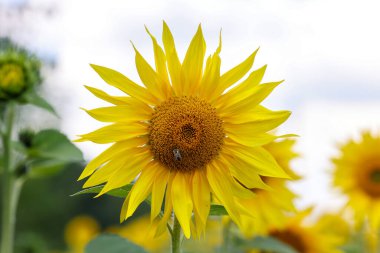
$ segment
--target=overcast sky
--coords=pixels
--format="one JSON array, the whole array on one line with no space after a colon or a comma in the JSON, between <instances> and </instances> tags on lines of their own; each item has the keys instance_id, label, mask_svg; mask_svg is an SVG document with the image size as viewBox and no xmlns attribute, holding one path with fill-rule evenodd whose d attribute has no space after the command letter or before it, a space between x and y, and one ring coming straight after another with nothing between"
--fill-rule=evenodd
<instances>
[{"instance_id":1,"label":"overcast sky","mask_svg":"<svg viewBox=\"0 0 380 253\"><path fill-rule=\"evenodd\" d=\"M94 108L104 103L92 97L82 84L92 85L116 93L104 84L87 64L93 63L114 68L129 76L135 81L139 81L134 65L134 54L130 41L134 43L147 60L153 63L153 54L150 39L143 28L145 24L160 41L163 19L171 27L179 52L182 57L198 25L202 24L209 54L216 49L220 28L223 35L222 70L227 70L241 61L260 45L260 50L255 64L256 68L268 63L265 81L286 79L264 104L274 109L288 109L293 111L293 115L280 131L284 133L295 133L300 135L296 149L303 157L293 164L299 172L305 176L305 180L294 185L294 189L301 194L300 206L317 203L319 210L334 208L342 204L342 200L332 196L327 171L331 168L330 157L337 154L336 144L358 134L363 128L380 132L380 35L378 31L380 23L380 2L376 0L351 1L347 0L203 0L176 1L142 0L137 1L115 0L110 1L84 0L49 1L44 0L0 0L0 35L11 34L16 41L31 48L43 57L56 62L56 70L47 78L46 90L50 95L50 101L57 106L61 116L61 129L71 137L94 129L100 125L85 114L79 107ZM87 143L79 144L88 160L99 152L99 145ZM29 2L31 10L26 11L22 19L15 12L15 8Z\"/></svg>"}]
</instances>

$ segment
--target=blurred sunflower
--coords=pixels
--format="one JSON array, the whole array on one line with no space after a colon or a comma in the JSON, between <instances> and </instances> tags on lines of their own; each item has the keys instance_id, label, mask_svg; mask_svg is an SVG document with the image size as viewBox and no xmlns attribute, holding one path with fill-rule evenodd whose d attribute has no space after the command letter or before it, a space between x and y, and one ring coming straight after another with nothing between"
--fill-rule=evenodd
<instances>
[{"instance_id":1,"label":"blurred sunflower","mask_svg":"<svg viewBox=\"0 0 380 253\"><path fill-rule=\"evenodd\" d=\"M293 204L296 195L288 188L286 184L288 180L279 178L265 177L261 177L267 186L268 190L258 189L250 189L257 194L253 198L240 200L250 209L253 217L243 216L242 229L243 234L248 237L259 234L265 234L265 233L269 227L279 227L283 226L287 215L291 212L295 212L296 210ZM294 179L299 179L299 176L294 173L290 167L290 161L298 155L292 150L296 140L286 139L280 141L272 142L263 146L266 150L272 154L280 166Z\"/></svg>"},{"instance_id":2,"label":"blurred sunflower","mask_svg":"<svg viewBox=\"0 0 380 253\"><path fill-rule=\"evenodd\" d=\"M337 235L334 233L325 233L325 231L329 229L325 227L324 228L325 222L321 223L317 222L313 224L308 223L306 220L313 209L310 208L303 211L292 217L287 218L286 222L281 228L273 227L268 230L268 235L277 239L287 244L300 253L342 253L342 251L338 249L341 245L342 241L337 239ZM254 253L258 251L251 251L251 253Z\"/></svg>"},{"instance_id":3,"label":"blurred sunflower","mask_svg":"<svg viewBox=\"0 0 380 253\"><path fill-rule=\"evenodd\" d=\"M70 220L68 224L66 225L64 233L66 243L69 247L71 253L83 253L88 242L96 236L100 231L100 226L96 220L89 216L81 215L83 216L77 216Z\"/></svg>"},{"instance_id":4,"label":"blurred sunflower","mask_svg":"<svg viewBox=\"0 0 380 253\"><path fill-rule=\"evenodd\" d=\"M132 242L143 247L147 251L152 253L167 252L170 244L170 239L168 234L163 234L159 236L155 237L151 229L151 222L149 216L143 216L133 220L124 226L114 226L107 229L107 233L108 232L114 233L126 238Z\"/></svg>"},{"instance_id":5,"label":"blurred sunflower","mask_svg":"<svg viewBox=\"0 0 380 253\"><path fill-rule=\"evenodd\" d=\"M124 202L121 213L121 220L125 220L132 215L141 202L151 194L151 219L158 222L157 233L165 231L167 222L173 211L188 239L193 231L197 236L204 231L210 207L210 194L224 206L232 219L240 226L241 213L248 213L247 207L238 204L235 198L252 198L254 194L250 189L262 184L260 176L285 178L289 177L277 163L270 153L261 146L279 137L267 132L281 125L291 114L287 111L272 111L259 104L283 81L260 84L267 66L265 66L251 72L245 80L235 84L247 74L252 67L257 50L244 61L232 69L221 75L220 70L221 61L219 55L221 48L221 39L215 53L208 57L204 67L204 59L206 46L200 25L192 40L182 63L178 58L172 34L164 22L162 38L164 49L159 46L156 39L147 31L152 40L155 58L155 71L147 62L135 47L136 67L141 80L145 87L140 86L118 72L101 66L91 65L104 81L127 94L121 97L111 96L102 91L92 87L86 87L96 96L113 104L113 106L87 110L88 114L100 121L114 123L87 134L81 135L80 141L91 141L97 143L115 143L89 163L79 178L82 179L92 175L83 186L88 187L106 183L99 195L128 184L138 176L135 184ZM164 198L165 206L163 217L159 216Z\"/></svg>"},{"instance_id":6,"label":"blurred sunflower","mask_svg":"<svg viewBox=\"0 0 380 253\"><path fill-rule=\"evenodd\" d=\"M375 136L368 132L363 132L359 141L350 140L341 147L341 153L340 157L332 159L335 165L334 180L334 185L342 190L348 197L348 201L347 206L351 208L354 212L356 224L361 227L367 221L372 232L379 236L380 222L380 136Z\"/></svg>"}]
</instances>

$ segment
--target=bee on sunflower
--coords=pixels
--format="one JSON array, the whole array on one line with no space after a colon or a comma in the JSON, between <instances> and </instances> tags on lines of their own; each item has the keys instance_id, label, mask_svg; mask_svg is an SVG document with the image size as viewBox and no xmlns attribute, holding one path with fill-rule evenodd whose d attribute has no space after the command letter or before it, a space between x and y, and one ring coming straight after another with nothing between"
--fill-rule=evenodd
<instances>
[{"instance_id":1,"label":"bee on sunflower","mask_svg":"<svg viewBox=\"0 0 380 253\"><path fill-rule=\"evenodd\" d=\"M79 179L88 178L83 187L89 187L104 184L99 196L136 180L122 207L120 218L122 222L133 214L142 201L151 196L151 219L157 226L157 235L164 231L174 211L174 221L173 230L180 225L185 236L201 235L204 231L212 200L222 204L234 222L241 226L243 214L249 213L248 207L239 203L237 199L250 199L255 195L250 189L260 187L261 181L260 176L279 178L289 178L289 176L263 146L279 137L270 132L284 122L290 115L290 111L272 111L259 104L283 81L261 83L267 66L251 71L244 80L240 81L251 70L257 50L244 61L225 73L220 73L221 60L219 55L221 51L221 39L215 52L204 60L206 47L201 27L199 27L190 44L183 61L179 59L172 34L164 21L162 37L163 49L158 43L155 37L147 30L153 44L155 68L151 67L134 46L136 67L143 86L137 84L122 74L112 69L96 65L90 65L106 83L124 92L125 96L112 96L94 87L85 87L95 95L113 105L85 111L96 120L112 123L88 134L80 135L79 141L90 141L101 144L113 144L108 149L88 163ZM160 214L164 201L164 212Z\"/></svg>"}]
</instances>

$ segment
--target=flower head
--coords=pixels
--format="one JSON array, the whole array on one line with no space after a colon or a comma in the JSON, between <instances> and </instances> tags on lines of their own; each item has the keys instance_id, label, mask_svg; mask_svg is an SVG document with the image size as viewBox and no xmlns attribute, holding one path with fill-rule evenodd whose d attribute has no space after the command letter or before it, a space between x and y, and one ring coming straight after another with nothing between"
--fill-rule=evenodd
<instances>
[{"instance_id":1,"label":"flower head","mask_svg":"<svg viewBox=\"0 0 380 253\"><path fill-rule=\"evenodd\" d=\"M281 178L265 177L260 177L263 182L260 188L254 188L250 189L256 194L253 198L240 200L241 203L249 207L253 217L249 216L243 216L242 231L245 236L249 236L268 233L267 232L270 227L275 227L279 228L285 224L286 218L290 213L294 213L296 210L293 204L293 202L296 196L286 185L289 180ZM290 166L290 161L298 155L292 150L295 140L285 139L283 140L269 143L263 146L265 149L271 153L281 167L294 179L300 178L293 171Z\"/></svg>"},{"instance_id":2,"label":"flower head","mask_svg":"<svg viewBox=\"0 0 380 253\"><path fill-rule=\"evenodd\" d=\"M132 242L142 247L150 253L154 253L167 252L170 243L170 239L168 234L163 234L159 236L155 237L151 230L151 226L150 216L144 215L132 220L124 226L113 226L107 229L107 232L118 234L120 236L126 238Z\"/></svg>"},{"instance_id":3,"label":"flower head","mask_svg":"<svg viewBox=\"0 0 380 253\"><path fill-rule=\"evenodd\" d=\"M307 253L340 253L344 252L338 249L343 243L341 236L330 231L325 225L331 225L331 223L327 224L323 221L319 220L312 222L308 221L308 217L313 209L309 208L298 213L297 215L287 218L285 223L280 227L273 227L268 230L267 235L275 238L290 246L298 252ZM258 251L251 251L252 253L256 253Z\"/></svg>"},{"instance_id":4,"label":"flower head","mask_svg":"<svg viewBox=\"0 0 380 253\"><path fill-rule=\"evenodd\" d=\"M359 141L350 140L341 147L341 153L339 157L332 159L335 165L334 178L334 182L335 186L341 189L343 193L347 195L348 199L348 205L354 212L356 224L360 226L367 221L373 233L379 231L380 227L380 141L380 135L374 135L369 132L363 132Z\"/></svg>"},{"instance_id":5,"label":"flower head","mask_svg":"<svg viewBox=\"0 0 380 253\"><path fill-rule=\"evenodd\" d=\"M16 46L9 39L0 38L0 101L13 99L17 99L28 90L41 83L40 68L40 62L33 56L26 51L26 50Z\"/></svg>"},{"instance_id":6,"label":"flower head","mask_svg":"<svg viewBox=\"0 0 380 253\"><path fill-rule=\"evenodd\" d=\"M239 204L237 198L252 198L255 194L250 190L260 184L260 176L285 178L289 177L267 150L261 147L278 137L268 132L284 122L291 114L287 111L271 111L260 104L280 82L261 83L266 66L253 71L244 80L240 81L251 69L257 50L244 61L224 74L220 74L221 60L219 56L221 49L221 40L215 52L204 61L206 46L200 25L192 40L183 61L179 60L172 34L164 22L162 35L163 49L153 35L148 32L153 44L155 60L155 69L149 65L137 49L135 58L137 71L144 86L140 86L117 71L104 67L92 65L94 69L106 83L123 91L125 96L112 96L94 87L87 87L94 95L114 105L86 111L88 114L100 121L113 123L90 133L82 135L79 141L91 141L97 143L115 143L89 163L81 175L80 179L90 176L83 187L89 187L105 183L100 195L129 183L138 177L123 205L121 213L121 220L125 220L132 215L141 202L151 195L151 219L158 222L157 233L164 231L173 211L180 223L186 237L190 237L191 232L198 235L204 231L210 208L211 201L216 201L224 206L231 217L237 224L241 224L241 215L248 212L247 207ZM158 216L165 201L162 218Z\"/></svg>"},{"instance_id":7,"label":"flower head","mask_svg":"<svg viewBox=\"0 0 380 253\"><path fill-rule=\"evenodd\" d=\"M65 240L67 244L73 253L83 253L86 245L92 239L100 232L100 226L96 220L89 216L82 215L75 217L69 221L65 228Z\"/></svg>"}]
</instances>

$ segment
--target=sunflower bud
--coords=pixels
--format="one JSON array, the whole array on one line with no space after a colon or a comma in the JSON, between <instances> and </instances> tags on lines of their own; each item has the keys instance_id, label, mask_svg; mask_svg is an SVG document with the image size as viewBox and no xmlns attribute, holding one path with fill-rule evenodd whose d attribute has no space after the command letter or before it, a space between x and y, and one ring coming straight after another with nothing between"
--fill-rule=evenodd
<instances>
[{"instance_id":1,"label":"sunflower bud","mask_svg":"<svg viewBox=\"0 0 380 253\"><path fill-rule=\"evenodd\" d=\"M32 142L34 135L35 137L35 132L33 130L29 129L24 129L19 132L18 137L19 141L27 148L29 148L32 146Z\"/></svg>"},{"instance_id":2,"label":"sunflower bud","mask_svg":"<svg viewBox=\"0 0 380 253\"><path fill-rule=\"evenodd\" d=\"M33 89L37 85L41 83L40 70L40 64L39 60L24 49L20 48L15 45L8 39L4 39L0 38L0 101L17 100L26 92Z\"/></svg>"},{"instance_id":3,"label":"sunflower bud","mask_svg":"<svg viewBox=\"0 0 380 253\"><path fill-rule=\"evenodd\" d=\"M4 64L0 66L0 89L5 93L14 96L19 94L24 90L26 86L24 78L24 75L22 67L15 64L9 63L8 64Z\"/></svg>"}]
</instances>

